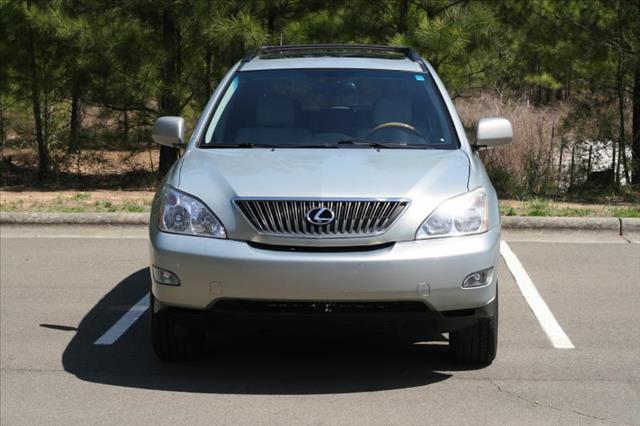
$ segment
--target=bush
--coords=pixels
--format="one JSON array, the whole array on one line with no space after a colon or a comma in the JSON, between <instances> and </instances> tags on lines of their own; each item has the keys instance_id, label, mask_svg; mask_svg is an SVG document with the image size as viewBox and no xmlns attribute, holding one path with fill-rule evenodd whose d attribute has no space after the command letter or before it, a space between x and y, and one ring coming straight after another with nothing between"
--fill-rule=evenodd
<instances>
[{"instance_id":1,"label":"bush","mask_svg":"<svg viewBox=\"0 0 640 426\"><path fill-rule=\"evenodd\" d=\"M557 133L558 125L562 118L562 109L549 107L534 108L526 102L504 101L497 97L485 93L477 97L456 100L456 106L465 126L469 127L483 117L502 116L510 120L514 130L514 144L495 150L486 150L481 153L485 165L500 196L520 198L529 195L546 195L554 192L557 182L556 171L557 163L556 159L560 143Z\"/></svg>"}]
</instances>

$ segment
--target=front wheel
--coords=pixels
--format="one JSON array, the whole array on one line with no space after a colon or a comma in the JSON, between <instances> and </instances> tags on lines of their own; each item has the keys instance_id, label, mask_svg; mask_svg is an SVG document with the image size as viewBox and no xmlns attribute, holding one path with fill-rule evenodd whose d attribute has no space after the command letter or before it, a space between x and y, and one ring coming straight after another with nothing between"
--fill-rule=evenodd
<instances>
[{"instance_id":1,"label":"front wheel","mask_svg":"<svg viewBox=\"0 0 640 426\"><path fill-rule=\"evenodd\" d=\"M190 327L177 323L169 311L163 310L157 311L154 306L153 296L151 296L151 329L152 345L155 355L162 361L171 362L191 360L197 358L201 353L204 346L205 336L204 331L198 328Z\"/></svg>"},{"instance_id":2,"label":"front wheel","mask_svg":"<svg viewBox=\"0 0 640 426\"><path fill-rule=\"evenodd\" d=\"M495 310L494 315L488 318L481 318L478 323L470 327L454 332L450 333L449 345L453 356L457 361L465 364L486 365L490 365L495 358L497 351L498 329L498 297L496 291Z\"/></svg>"}]
</instances>

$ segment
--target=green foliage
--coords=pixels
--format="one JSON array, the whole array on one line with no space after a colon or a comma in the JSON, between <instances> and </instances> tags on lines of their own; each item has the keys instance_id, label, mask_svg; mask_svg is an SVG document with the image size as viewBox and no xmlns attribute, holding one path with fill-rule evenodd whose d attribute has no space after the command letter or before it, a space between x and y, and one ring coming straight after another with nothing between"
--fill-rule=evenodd
<instances>
[{"instance_id":1,"label":"green foliage","mask_svg":"<svg viewBox=\"0 0 640 426\"><path fill-rule=\"evenodd\" d=\"M2 144L10 134L13 146L39 148L39 158L44 172L56 174L75 157L69 154L99 145L106 148L138 152L150 146L149 129L158 114L182 114L191 127L224 73L250 48L264 43L375 43L413 45L436 68L454 98L472 96L480 92L496 92L501 99L516 99L544 106L564 101L568 110L556 136L566 141L566 148L583 146L592 140L612 140L619 146L628 146L631 133L620 120L629 109L635 74L640 67L640 8L634 0L540 0L518 1L400 0L301 1L295 0L146 0L105 2L98 0L0 0L0 135ZM496 161L488 170L502 194L546 193L552 190L551 173L541 151L528 150L518 165ZM73 106L80 107L77 117L72 114ZM100 112L90 119L88 110Z\"/></svg>"},{"instance_id":2,"label":"green foliage","mask_svg":"<svg viewBox=\"0 0 640 426\"><path fill-rule=\"evenodd\" d=\"M556 90L561 88L562 84L558 81L550 74L545 72L538 74L528 74L524 77L524 81L530 84L542 87Z\"/></svg>"},{"instance_id":3,"label":"green foliage","mask_svg":"<svg viewBox=\"0 0 640 426\"><path fill-rule=\"evenodd\" d=\"M73 197L74 200L80 201L89 200L87 199L91 198L91 194L86 192L82 192L75 194Z\"/></svg>"},{"instance_id":4,"label":"green foliage","mask_svg":"<svg viewBox=\"0 0 640 426\"><path fill-rule=\"evenodd\" d=\"M615 216L620 217L625 217L640 218L640 208L636 207L620 207L622 208L618 208L614 209L614 212Z\"/></svg>"},{"instance_id":5,"label":"green foliage","mask_svg":"<svg viewBox=\"0 0 640 426\"><path fill-rule=\"evenodd\" d=\"M126 212L143 212L146 210L144 206L133 202L127 201L123 204L123 205L122 209Z\"/></svg>"},{"instance_id":6,"label":"green foliage","mask_svg":"<svg viewBox=\"0 0 640 426\"><path fill-rule=\"evenodd\" d=\"M545 199L535 198L528 203L528 207L527 216L548 216L550 208L550 201Z\"/></svg>"},{"instance_id":7,"label":"green foliage","mask_svg":"<svg viewBox=\"0 0 640 426\"><path fill-rule=\"evenodd\" d=\"M521 193L522 189L513 177L513 174L506 166L499 166L488 167L487 172L496 190L500 196L512 198L517 197Z\"/></svg>"},{"instance_id":8,"label":"green foliage","mask_svg":"<svg viewBox=\"0 0 640 426\"><path fill-rule=\"evenodd\" d=\"M445 7L446 3L440 3L444 4L438 9L428 7L416 10L413 16L414 24L410 26L406 34L396 34L392 40L393 44L407 44L416 47L430 62L438 72L454 95L473 87L487 85L490 73L494 73L498 67L503 41L500 22L496 18L489 4L481 2L471 2L462 7Z\"/></svg>"}]
</instances>

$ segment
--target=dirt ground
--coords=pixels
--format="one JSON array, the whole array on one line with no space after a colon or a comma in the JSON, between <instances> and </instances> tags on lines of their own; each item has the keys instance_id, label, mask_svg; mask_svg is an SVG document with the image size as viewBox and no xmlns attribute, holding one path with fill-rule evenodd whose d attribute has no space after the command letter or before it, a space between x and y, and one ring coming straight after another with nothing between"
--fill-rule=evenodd
<instances>
[{"instance_id":1,"label":"dirt ground","mask_svg":"<svg viewBox=\"0 0 640 426\"><path fill-rule=\"evenodd\" d=\"M103 150L95 149L82 151L78 154L62 153L55 153L51 159L52 171L44 182L37 181L37 158L33 150L9 148L4 148L0 165L2 189L7 190L97 190L119 190L123 189L140 190L148 190L153 189L158 180L157 169L159 161L159 151L155 146L138 152Z\"/></svg>"}]
</instances>

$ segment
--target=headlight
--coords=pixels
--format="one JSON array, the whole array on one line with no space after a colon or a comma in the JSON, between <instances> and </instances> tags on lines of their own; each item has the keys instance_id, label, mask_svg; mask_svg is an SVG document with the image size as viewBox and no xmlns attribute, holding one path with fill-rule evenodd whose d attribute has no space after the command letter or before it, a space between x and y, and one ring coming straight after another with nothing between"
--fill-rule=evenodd
<instances>
[{"instance_id":1,"label":"headlight","mask_svg":"<svg viewBox=\"0 0 640 426\"><path fill-rule=\"evenodd\" d=\"M420 226L416 234L416 239L435 238L449 236L457 236L475 234L486 232L488 227L487 201L486 192L482 186L471 191L447 200L435 209Z\"/></svg>"},{"instance_id":2,"label":"headlight","mask_svg":"<svg viewBox=\"0 0 640 426\"><path fill-rule=\"evenodd\" d=\"M212 212L200 201L169 186L165 186L163 190L160 208L159 227L161 231L172 233L219 238L226 238L226 232L222 224Z\"/></svg>"}]
</instances>

